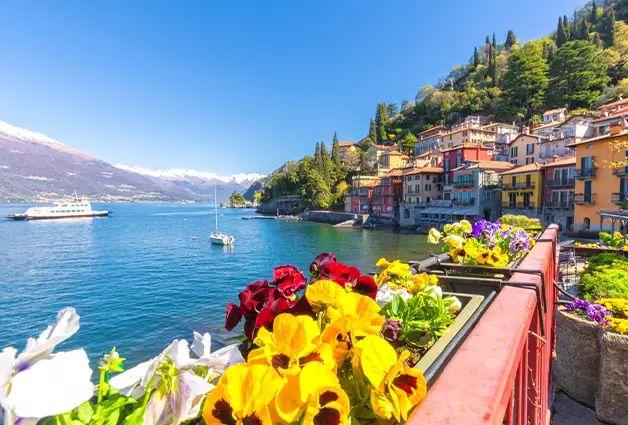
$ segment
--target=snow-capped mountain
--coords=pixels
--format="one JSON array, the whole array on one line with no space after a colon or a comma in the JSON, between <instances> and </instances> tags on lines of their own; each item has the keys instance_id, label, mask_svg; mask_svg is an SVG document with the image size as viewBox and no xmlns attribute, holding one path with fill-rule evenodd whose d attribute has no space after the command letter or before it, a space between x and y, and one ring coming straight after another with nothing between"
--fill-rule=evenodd
<instances>
[{"instance_id":1,"label":"snow-capped mountain","mask_svg":"<svg viewBox=\"0 0 628 425\"><path fill-rule=\"evenodd\" d=\"M0 121L0 200L48 200L66 197L76 192L80 195L99 199L115 201L178 201L182 200L213 201L214 186L218 187L220 200L227 199L233 191L244 192L258 175L237 174L233 176L223 177L207 172L198 172L187 170L169 170L162 172L121 166L117 167L103 161L99 160L43 134L17 127Z\"/></svg>"},{"instance_id":2,"label":"snow-capped mountain","mask_svg":"<svg viewBox=\"0 0 628 425\"><path fill-rule=\"evenodd\" d=\"M128 166L121 164L115 164L115 167L147 176L175 181L186 180L192 178L210 181L221 181L227 183L233 183L245 185L249 184L265 176L263 174L253 173L241 173L228 176L221 176L211 172L186 169L155 170L139 167Z\"/></svg>"}]
</instances>

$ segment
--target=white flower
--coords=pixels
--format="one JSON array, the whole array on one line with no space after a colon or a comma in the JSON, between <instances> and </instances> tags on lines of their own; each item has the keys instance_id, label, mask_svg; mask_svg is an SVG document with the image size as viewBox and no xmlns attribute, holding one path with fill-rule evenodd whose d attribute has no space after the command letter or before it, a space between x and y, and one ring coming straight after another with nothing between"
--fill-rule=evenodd
<instances>
[{"instance_id":1,"label":"white flower","mask_svg":"<svg viewBox=\"0 0 628 425\"><path fill-rule=\"evenodd\" d=\"M448 311L452 314L456 314L462 309L462 305L460 300L456 297L454 296L450 296L445 299L449 301L453 301L453 302L449 307Z\"/></svg>"},{"instance_id":2,"label":"white flower","mask_svg":"<svg viewBox=\"0 0 628 425\"><path fill-rule=\"evenodd\" d=\"M144 416L143 425L177 424L198 416L203 398L214 387L208 380L216 377L233 364L240 363L244 361L235 344L211 353L211 338L208 333L201 335L195 332L192 350L199 358L191 359L187 340L175 340L158 356L131 369L111 379L109 383L112 387L118 389L120 393L138 399L147 391L157 390L152 393L148 402ZM202 372L203 376L198 376L197 371Z\"/></svg>"},{"instance_id":3,"label":"white flower","mask_svg":"<svg viewBox=\"0 0 628 425\"><path fill-rule=\"evenodd\" d=\"M437 285L433 285L431 286L427 286L424 290L427 294L434 298L439 299L437 298L442 298L443 292L442 294L442 289Z\"/></svg>"},{"instance_id":4,"label":"white flower","mask_svg":"<svg viewBox=\"0 0 628 425\"><path fill-rule=\"evenodd\" d=\"M0 406L4 412L4 425L25 424L36 424L40 418L62 414L75 408L92 397L94 388L90 380L92 371L89 366L89 361L84 350L78 350L52 354L56 345L73 335L79 328L79 317L73 308L65 308L58 313L56 324L47 328L37 339L29 338L25 350L17 356L17 350L11 347L5 348L0 354Z\"/></svg>"},{"instance_id":5,"label":"white flower","mask_svg":"<svg viewBox=\"0 0 628 425\"><path fill-rule=\"evenodd\" d=\"M87 355L84 349L67 352L56 353L49 359L39 361L31 367L15 375L11 382L11 389L6 399L6 405L8 409L13 410L18 417L29 418L40 418L62 414L70 411L91 398L94 392L94 387L90 380L92 372Z\"/></svg>"},{"instance_id":6,"label":"white flower","mask_svg":"<svg viewBox=\"0 0 628 425\"><path fill-rule=\"evenodd\" d=\"M381 307L385 305L392 300L395 294L400 295L402 299L407 300L412 297L405 288L400 289L396 290L391 289L388 284L382 284L379 288L376 296L376 300L377 304Z\"/></svg>"}]
</instances>

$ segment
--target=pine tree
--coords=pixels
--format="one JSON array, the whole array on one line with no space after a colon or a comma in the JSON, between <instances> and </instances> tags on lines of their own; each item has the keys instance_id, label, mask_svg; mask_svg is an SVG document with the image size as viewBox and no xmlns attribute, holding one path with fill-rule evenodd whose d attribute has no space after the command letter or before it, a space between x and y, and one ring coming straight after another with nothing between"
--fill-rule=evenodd
<instances>
[{"instance_id":1,"label":"pine tree","mask_svg":"<svg viewBox=\"0 0 628 425\"><path fill-rule=\"evenodd\" d=\"M612 6L608 11L603 21L602 36L604 43L607 48L612 46L616 44L616 19L615 12Z\"/></svg>"},{"instance_id":2,"label":"pine tree","mask_svg":"<svg viewBox=\"0 0 628 425\"><path fill-rule=\"evenodd\" d=\"M480 62L480 55L478 50L476 46L474 49L473 60L473 65L475 69L479 64Z\"/></svg>"},{"instance_id":3,"label":"pine tree","mask_svg":"<svg viewBox=\"0 0 628 425\"><path fill-rule=\"evenodd\" d=\"M379 103L377 106L376 116L377 136L377 142L381 143L388 139L385 130L385 124L388 119L388 111L385 103Z\"/></svg>"},{"instance_id":4,"label":"pine tree","mask_svg":"<svg viewBox=\"0 0 628 425\"><path fill-rule=\"evenodd\" d=\"M588 20L585 15L580 22L578 39L586 41L589 41L590 37L591 28Z\"/></svg>"},{"instance_id":5,"label":"pine tree","mask_svg":"<svg viewBox=\"0 0 628 425\"><path fill-rule=\"evenodd\" d=\"M505 46L508 50L512 49L518 42L512 30L509 30L506 37Z\"/></svg>"},{"instance_id":6,"label":"pine tree","mask_svg":"<svg viewBox=\"0 0 628 425\"><path fill-rule=\"evenodd\" d=\"M594 26L596 26L598 23L598 14L597 5L595 0L593 0L592 3L592 8L590 18L590 23Z\"/></svg>"},{"instance_id":7,"label":"pine tree","mask_svg":"<svg viewBox=\"0 0 628 425\"><path fill-rule=\"evenodd\" d=\"M566 31L565 26L562 20L559 17L559 19L556 36L556 43L557 47L561 47L568 41L568 37Z\"/></svg>"}]
</instances>

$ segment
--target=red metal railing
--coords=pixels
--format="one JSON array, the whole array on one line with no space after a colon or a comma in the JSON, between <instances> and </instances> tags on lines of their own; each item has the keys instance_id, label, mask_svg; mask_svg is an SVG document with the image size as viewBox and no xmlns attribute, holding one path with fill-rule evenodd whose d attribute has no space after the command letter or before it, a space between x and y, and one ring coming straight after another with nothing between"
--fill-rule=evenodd
<instances>
[{"instance_id":1,"label":"red metal railing","mask_svg":"<svg viewBox=\"0 0 628 425\"><path fill-rule=\"evenodd\" d=\"M537 309L537 293L531 289L508 286L504 287L430 389L426 398L409 419L409 425L446 424L485 425L490 424L549 425L549 395L550 362L554 338L553 302L558 298L553 282L556 278L558 269L556 248L557 228L554 224L542 236L537 244L518 267L522 270L539 270L539 275L527 273L516 273L511 277L513 282L532 284L538 286L545 308Z\"/></svg>"}]
</instances>

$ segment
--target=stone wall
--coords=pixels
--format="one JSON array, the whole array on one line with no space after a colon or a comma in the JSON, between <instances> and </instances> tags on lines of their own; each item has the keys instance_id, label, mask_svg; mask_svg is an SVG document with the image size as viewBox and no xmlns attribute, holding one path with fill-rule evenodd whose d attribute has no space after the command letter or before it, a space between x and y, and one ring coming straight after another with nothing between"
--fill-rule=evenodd
<instances>
[{"instance_id":1,"label":"stone wall","mask_svg":"<svg viewBox=\"0 0 628 425\"><path fill-rule=\"evenodd\" d=\"M335 224L340 223L349 220L353 219L357 216L352 213L335 212L327 211L309 211L303 219L316 222Z\"/></svg>"}]
</instances>

